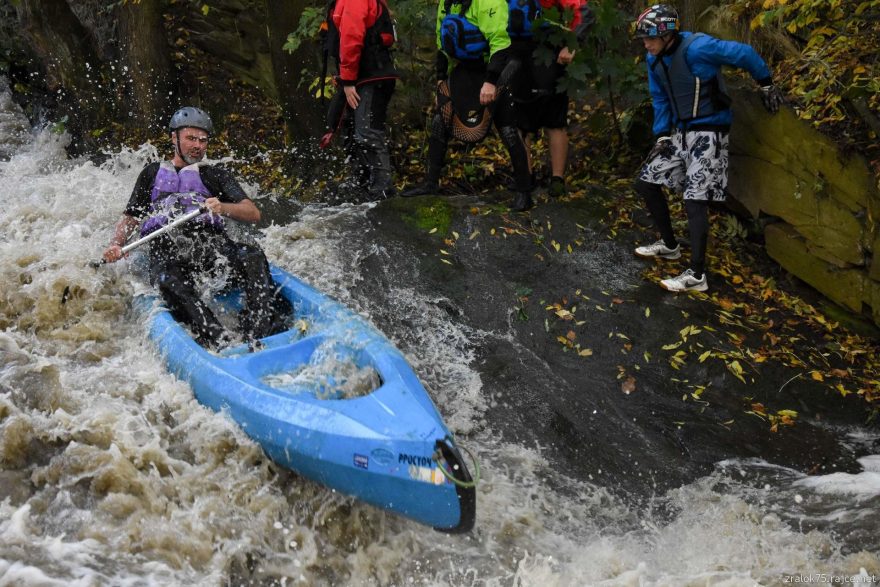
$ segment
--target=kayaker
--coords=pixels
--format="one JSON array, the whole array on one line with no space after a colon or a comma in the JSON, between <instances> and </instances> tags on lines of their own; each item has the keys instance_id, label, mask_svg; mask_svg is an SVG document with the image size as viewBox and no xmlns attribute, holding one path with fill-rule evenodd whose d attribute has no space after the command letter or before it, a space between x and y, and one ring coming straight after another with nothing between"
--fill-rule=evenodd
<instances>
[{"instance_id":1,"label":"kayaker","mask_svg":"<svg viewBox=\"0 0 880 587\"><path fill-rule=\"evenodd\" d=\"M245 295L245 308L239 316L240 328L246 340L255 340L284 329L287 316L291 313L291 306L276 290L265 255L259 246L234 242L225 231L226 218L252 224L260 221L260 211L228 170L218 165L203 163L213 126L210 116L199 108L187 106L174 113L168 125L174 153L170 160L150 163L140 173L122 217L117 223L109 246L103 253L104 262L115 262L123 256L121 248L137 229L143 237L168 223L175 213L191 211L203 205L208 211L166 233L160 235L150 242L150 275L174 318L189 327L202 346L217 348L229 342L232 338L201 298L202 279L226 277L226 285L242 289Z\"/></svg>"},{"instance_id":2,"label":"kayaker","mask_svg":"<svg viewBox=\"0 0 880 587\"><path fill-rule=\"evenodd\" d=\"M705 291L708 287L705 271L705 260L709 228L708 203L725 201L728 176L729 132L732 120L729 97L726 92L720 69L724 64L747 70L760 87L764 106L772 113L776 113L783 102L782 94L773 83L771 73L764 61L752 47L743 43L720 40L702 33L680 32L678 12L669 4L656 4L641 13L636 22L636 37L641 39L647 51L648 79L654 114L653 129L656 141L637 177L634 190L643 197L661 238L653 244L636 248L635 255L648 258L676 259L681 256L680 247L674 235L667 202L662 190L662 185L682 193L690 233L691 257L689 266L681 275L660 281L661 286L670 291Z\"/></svg>"},{"instance_id":3,"label":"kayaker","mask_svg":"<svg viewBox=\"0 0 880 587\"><path fill-rule=\"evenodd\" d=\"M446 0L439 3L436 24L438 50L436 55L437 107L432 122L428 144L428 166L425 180L401 193L406 197L437 193L450 137L469 142L481 140L489 130L490 123L495 125L513 166L515 196L510 209L525 212L532 207L531 184L526 148L516 126L514 105L506 83L516 64L509 64L511 39L508 33L508 6L506 0Z\"/></svg>"},{"instance_id":4,"label":"kayaker","mask_svg":"<svg viewBox=\"0 0 880 587\"><path fill-rule=\"evenodd\" d=\"M568 130L569 98L567 89L559 89L559 82L565 76L567 66L573 61L578 47L583 45L595 18L586 0L509 0L510 14L508 30L512 40L512 52L522 64L513 87L513 96L516 106L517 122L529 154L531 136L538 135L544 128L548 142L551 174L547 193L553 197L563 196L567 191L565 179L569 142ZM574 32L574 39L559 39L559 26ZM552 52L553 60L548 63L542 52ZM530 160L531 178L535 178L534 163ZM559 20L555 26L550 24L550 19ZM576 44L567 42L576 39Z\"/></svg>"},{"instance_id":5,"label":"kayaker","mask_svg":"<svg viewBox=\"0 0 880 587\"><path fill-rule=\"evenodd\" d=\"M336 129L341 125L344 131L345 151L352 164L353 174L341 187L365 192L368 199L374 201L394 195L390 155L385 134L385 127L388 105L393 94L398 74L394 66L391 49L396 39L393 20L385 0L332 0L329 5L326 21L325 51L337 64L336 93L328 108L327 120L329 131L321 143L324 147Z\"/></svg>"}]
</instances>

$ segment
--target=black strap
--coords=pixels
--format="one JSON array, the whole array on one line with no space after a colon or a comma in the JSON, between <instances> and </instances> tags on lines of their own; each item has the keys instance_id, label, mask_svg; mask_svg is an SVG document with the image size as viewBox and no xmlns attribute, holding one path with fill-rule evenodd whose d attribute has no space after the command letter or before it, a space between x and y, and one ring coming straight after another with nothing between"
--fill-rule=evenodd
<instances>
[{"instance_id":1,"label":"black strap","mask_svg":"<svg viewBox=\"0 0 880 587\"><path fill-rule=\"evenodd\" d=\"M460 4L461 7L458 15L463 17L469 8L473 0L463 0ZM447 14L450 14L452 5L456 3L455 0L445 0L444 9Z\"/></svg>"}]
</instances>

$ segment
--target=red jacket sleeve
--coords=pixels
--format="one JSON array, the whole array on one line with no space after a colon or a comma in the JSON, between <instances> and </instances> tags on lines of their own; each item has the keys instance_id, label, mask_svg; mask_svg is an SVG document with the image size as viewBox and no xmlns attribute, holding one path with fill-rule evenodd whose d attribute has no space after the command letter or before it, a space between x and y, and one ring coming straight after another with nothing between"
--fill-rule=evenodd
<instances>
[{"instance_id":1,"label":"red jacket sleeve","mask_svg":"<svg viewBox=\"0 0 880 587\"><path fill-rule=\"evenodd\" d=\"M365 33L377 20L379 3L374 0L337 0L332 17L339 32L340 42L339 55L340 53L339 72L340 78L343 83L353 84L358 78L361 57L364 45Z\"/></svg>"},{"instance_id":2,"label":"red jacket sleeve","mask_svg":"<svg viewBox=\"0 0 880 587\"><path fill-rule=\"evenodd\" d=\"M569 30L575 30L581 24L582 16L582 12L581 8L586 4L586 0L541 0L541 4L543 8L556 8L562 13L568 12L572 14L572 18L568 25Z\"/></svg>"}]
</instances>

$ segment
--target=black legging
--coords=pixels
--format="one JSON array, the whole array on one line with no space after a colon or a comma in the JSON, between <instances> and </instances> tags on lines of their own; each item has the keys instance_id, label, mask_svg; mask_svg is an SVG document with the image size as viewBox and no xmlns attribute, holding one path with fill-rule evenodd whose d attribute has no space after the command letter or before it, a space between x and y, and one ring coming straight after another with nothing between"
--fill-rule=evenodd
<instances>
[{"instance_id":1,"label":"black legging","mask_svg":"<svg viewBox=\"0 0 880 587\"><path fill-rule=\"evenodd\" d=\"M156 239L151 248L151 276L159 289L168 308L176 320L185 324L192 330L198 342L204 346L213 346L222 340L225 330L208 306L203 302L195 280L196 276L216 270L228 263L228 284L244 291L246 308L240 314L240 328L247 339L258 339L282 330L292 309L288 301L278 293L269 271L268 262L260 247L234 242L224 233L210 233L202 231L191 236L179 236L172 239L164 235Z\"/></svg>"},{"instance_id":2,"label":"black legging","mask_svg":"<svg viewBox=\"0 0 880 587\"><path fill-rule=\"evenodd\" d=\"M656 228L660 234L666 246L673 249L678 244L674 234L667 202L661 186L657 184L646 182L640 179L637 179L634 186L635 191L643 198L654 222Z\"/></svg>"},{"instance_id":3,"label":"black legging","mask_svg":"<svg viewBox=\"0 0 880 587\"><path fill-rule=\"evenodd\" d=\"M519 192L531 192L531 177L527 151L521 136L516 126L516 118L514 104L509 92L504 90L498 97L493 111L493 123L498 132L502 142L510 157L514 175L515 185L515 190ZM431 133L429 139L427 181L435 184L439 182L450 137L450 130L443 121L442 115L438 111L432 120Z\"/></svg>"},{"instance_id":4,"label":"black legging","mask_svg":"<svg viewBox=\"0 0 880 587\"><path fill-rule=\"evenodd\" d=\"M706 255L709 230L708 209L708 201L685 200L684 204L688 219L688 223L691 245L691 260L690 267L698 278L702 277L705 270L705 259Z\"/></svg>"},{"instance_id":5,"label":"black legging","mask_svg":"<svg viewBox=\"0 0 880 587\"><path fill-rule=\"evenodd\" d=\"M690 267L699 279L705 270L705 261L709 229L708 212L708 201L684 200L684 206L687 214L691 248L691 258ZM637 178L634 187L635 191L641 195L666 246L670 248L677 246L677 241L674 234L667 202L660 185L647 182Z\"/></svg>"}]
</instances>

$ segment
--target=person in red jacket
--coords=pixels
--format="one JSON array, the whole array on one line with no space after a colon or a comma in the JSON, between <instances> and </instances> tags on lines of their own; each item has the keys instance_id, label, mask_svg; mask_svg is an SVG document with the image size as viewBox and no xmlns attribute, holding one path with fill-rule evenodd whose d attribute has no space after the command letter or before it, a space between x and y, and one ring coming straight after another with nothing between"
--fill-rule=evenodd
<instances>
[{"instance_id":1,"label":"person in red jacket","mask_svg":"<svg viewBox=\"0 0 880 587\"><path fill-rule=\"evenodd\" d=\"M341 125L345 126L346 151L356 171L348 184L366 191L370 200L378 200L393 195L390 156L385 136L385 124L388 105L394 90L398 75L394 66L391 48L395 40L394 24L385 0L335 0L328 9L326 49L338 66L337 94L331 103L328 114L328 124L332 130Z\"/></svg>"},{"instance_id":2,"label":"person in red jacket","mask_svg":"<svg viewBox=\"0 0 880 587\"><path fill-rule=\"evenodd\" d=\"M542 129L546 129L550 155L551 176L549 190L550 196L562 196L566 191L564 176L568 154L569 139L567 130L569 107L569 97L567 91L558 89L559 80L565 75L566 68L573 60L577 47L584 43L588 31L595 18L585 0L540 0L531 18L542 18L544 22L533 27L526 23L528 16L521 19L511 17L511 28L515 23L524 22L515 30L511 30L512 48L522 65L514 91L519 128L528 147L531 135L537 135ZM578 46L570 47L568 42L557 40L559 36L550 21L558 21L558 26L573 32ZM545 56L539 55L540 50L553 52L552 60L548 63Z\"/></svg>"}]
</instances>

